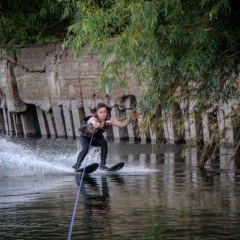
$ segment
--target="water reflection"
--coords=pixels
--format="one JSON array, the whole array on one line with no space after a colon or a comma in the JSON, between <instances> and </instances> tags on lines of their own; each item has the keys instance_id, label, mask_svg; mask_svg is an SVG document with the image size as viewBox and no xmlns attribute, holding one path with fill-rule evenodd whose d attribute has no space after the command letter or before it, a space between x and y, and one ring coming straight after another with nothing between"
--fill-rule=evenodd
<instances>
[{"instance_id":1,"label":"water reflection","mask_svg":"<svg viewBox=\"0 0 240 240\"><path fill-rule=\"evenodd\" d=\"M94 239L96 237L101 236L105 239L111 239L111 231L110 227L112 214L111 211L111 207L109 190L108 181L106 176L100 176L100 183L97 183L96 178L89 176L84 179L84 185L82 193L83 194L84 216L84 224L88 230L88 234Z\"/></svg>"}]
</instances>

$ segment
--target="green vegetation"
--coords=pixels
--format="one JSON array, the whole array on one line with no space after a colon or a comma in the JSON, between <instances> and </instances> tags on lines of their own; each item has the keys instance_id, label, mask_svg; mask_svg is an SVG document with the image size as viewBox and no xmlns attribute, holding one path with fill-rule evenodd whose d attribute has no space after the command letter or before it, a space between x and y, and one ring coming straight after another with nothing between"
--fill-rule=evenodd
<instances>
[{"instance_id":1,"label":"green vegetation","mask_svg":"<svg viewBox=\"0 0 240 240\"><path fill-rule=\"evenodd\" d=\"M120 87L127 87L130 79L134 77L138 83L146 87L142 100L138 103L138 107L141 111L143 119L142 130L150 128L156 132L160 131L164 118L176 113L179 115L179 104L184 104L186 110L182 117L183 120L191 114L198 118L207 110L212 109L213 114L221 104L228 104L239 97L239 88L238 84L240 51L240 2L236 0L153 0L149 1L139 0L60 0L26 1L6 1L1 4L0 43L2 47L35 43L45 43L53 41L62 41L66 38L65 46L71 46L75 54L80 57L85 52L92 53L96 51L99 55L99 61L102 65L102 74L101 78L102 88L109 95L112 89ZM206 149L216 149L227 128L220 132L216 127L216 121L213 121L212 126L213 131L210 142ZM235 110L230 117L233 121L237 130L239 117L238 104L235 104ZM235 134L236 150L237 154L240 138ZM179 132L183 132L183 121L178 122ZM202 164L208 158L203 153ZM192 103L191 112L188 111L190 102Z\"/></svg>"},{"instance_id":2,"label":"green vegetation","mask_svg":"<svg viewBox=\"0 0 240 240\"><path fill-rule=\"evenodd\" d=\"M6 1L1 1L0 6L0 48L6 51L10 51L22 46L26 45L35 44L45 44L51 42L60 41L64 41L70 21L70 17L68 18L62 19L62 15L65 13L64 4L54 0L8 0Z\"/></svg>"}]
</instances>

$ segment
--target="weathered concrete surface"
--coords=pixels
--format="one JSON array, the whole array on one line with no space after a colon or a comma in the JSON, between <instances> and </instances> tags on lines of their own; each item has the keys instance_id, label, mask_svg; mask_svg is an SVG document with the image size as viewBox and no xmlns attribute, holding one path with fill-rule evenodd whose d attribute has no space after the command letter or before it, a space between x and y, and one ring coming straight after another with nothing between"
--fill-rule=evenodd
<instances>
[{"instance_id":1,"label":"weathered concrete surface","mask_svg":"<svg viewBox=\"0 0 240 240\"><path fill-rule=\"evenodd\" d=\"M10 56L0 62L0 99L1 103L0 107L1 111L0 116L1 132L5 131L8 135L19 136L19 135L28 136L35 135L40 133L42 137L65 137L74 138L78 137L78 128L82 123L85 116L93 113L98 102L106 102L108 106L113 107L112 114L118 117L125 112L133 100L136 102L140 95L139 87L132 87L136 84L131 83L131 91L127 93L123 90L115 91L111 96L107 96L98 92L99 86L98 80L100 71L96 55L84 56L80 66L68 50L61 53L61 44L50 44L45 46L34 46L22 49L21 53L14 56ZM106 134L116 138L129 138L128 131L130 134L130 139L139 138L131 125L124 129L112 129ZM121 105L122 110L117 109Z\"/></svg>"},{"instance_id":2,"label":"weathered concrete surface","mask_svg":"<svg viewBox=\"0 0 240 240\"><path fill-rule=\"evenodd\" d=\"M112 108L111 113L113 117L120 118L123 114L131 112L131 105L139 100L143 89L132 80L128 90L122 89L116 90L107 96L99 92L99 75L101 70L97 62L97 55L84 56L80 65L70 52L66 50L62 53L61 44L51 44L44 46L34 46L22 49L21 53L14 56L9 56L0 62L0 132L6 134L14 136L30 136L39 134L43 137L50 137L55 138L59 137L72 138L78 137L78 128L82 123L85 116L90 114L95 111L96 103L103 102ZM192 105L186 105L182 104L176 105L176 110L161 124L163 127L159 133L153 133L150 129L148 134L140 134L139 127L142 118L122 129L114 127L110 128L106 135L116 140L128 138L131 141L140 140L143 142L150 140L154 143L159 137L170 143L175 143L181 141L185 141L193 143L194 145L201 141L206 142L210 139L213 133L209 126L209 121L214 121L218 124L218 128L223 131L227 129L225 133L224 143L233 144L234 140L234 127L231 119L227 118L233 103L228 106L219 106L218 111L210 110L201 116L196 116L192 109ZM184 129L178 129L178 120L186 110L189 114L189 118L185 120ZM162 113L163 117L168 113Z\"/></svg>"}]
</instances>

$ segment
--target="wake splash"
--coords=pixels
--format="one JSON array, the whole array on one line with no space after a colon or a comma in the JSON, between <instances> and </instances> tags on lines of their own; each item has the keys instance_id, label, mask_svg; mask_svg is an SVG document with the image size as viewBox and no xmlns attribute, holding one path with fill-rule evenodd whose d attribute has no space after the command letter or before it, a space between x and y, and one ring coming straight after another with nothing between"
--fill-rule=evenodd
<instances>
[{"instance_id":1,"label":"wake splash","mask_svg":"<svg viewBox=\"0 0 240 240\"><path fill-rule=\"evenodd\" d=\"M81 149L71 142L64 141L63 139L59 140L55 139L41 140L30 140L26 145L26 142L22 141L18 143L12 141L4 138L0 138L0 178L15 178L29 176L40 176L62 174L74 174L74 171L72 167L76 162L77 152ZM118 174L133 175L142 175L157 172L156 168L151 165L147 166L144 162L140 161L137 164L127 160L123 169L117 172ZM95 162L100 163L100 148L93 147L82 164L84 167L87 160L87 165ZM106 165L110 167L115 164L122 161L122 159L119 154L109 154ZM98 169L98 170L92 174L107 174Z\"/></svg>"},{"instance_id":2,"label":"wake splash","mask_svg":"<svg viewBox=\"0 0 240 240\"><path fill-rule=\"evenodd\" d=\"M76 156L76 152L71 155L61 153L57 156L53 156L52 154L42 151L36 151L32 150L27 147L23 146L23 145L12 142L5 139L0 139L0 178L16 177L29 176L38 176L52 174L65 173L69 173L74 172L71 167L71 163L75 161Z\"/></svg>"}]
</instances>

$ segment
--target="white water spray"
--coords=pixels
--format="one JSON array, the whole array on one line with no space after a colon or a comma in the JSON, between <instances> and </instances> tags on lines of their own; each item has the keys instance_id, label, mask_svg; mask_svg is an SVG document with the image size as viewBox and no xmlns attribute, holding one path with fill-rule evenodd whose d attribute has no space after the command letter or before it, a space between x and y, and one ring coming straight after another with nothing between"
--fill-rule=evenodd
<instances>
[{"instance_id":1,"label":"white water spray","mask_svg":"<svg viewBox=\"0 0 240 240\"><path fill-rule=\"evenodd\" d=\"M5 139L0 139L0 178L9 177L34 176L38 176L51 174L64 173L69 173L74 172L71 167L72 162L74 162L76 157L76 152L71 153L71 155L67 154L60 153L58 156L54 156L46 151L35 151L23 145L9 141Z\"/></svg>"},{"instance_id":2,"label":"white water spray","mask_svg":"<svg viewBox=\"0 0 240 240\"><path fill-rule=\"evenodd\" d=\"M27 145L22 142L18 143L2 138L0 141L0 178L8 178L28 176L38 176L60 174L70 174L75 172L71 167L75 164L77 156L77 151L80 151L79 146L70 144L62 140L50 140L52 139L44 140L38 140L34 143L31 139L31 144ZM131 161L126 161L124 168L118 173L129 174L147 174L153 172L160 171L150 167L148 167L141 161L133 165ZM92 147L90 153L83 162L81 166L85 166L85 161L87 161L87 165L94 162L100 162L100 148ZM118 154L116 156L113 151L113 154L109 154L107 161L107 166L112 166L117 163L122 161L125 162ZM97 173L101 173L101 171L97 169Z\"/></svg>"}]
</instances>

